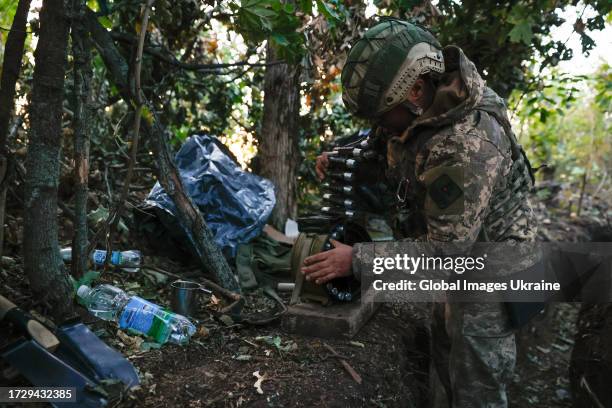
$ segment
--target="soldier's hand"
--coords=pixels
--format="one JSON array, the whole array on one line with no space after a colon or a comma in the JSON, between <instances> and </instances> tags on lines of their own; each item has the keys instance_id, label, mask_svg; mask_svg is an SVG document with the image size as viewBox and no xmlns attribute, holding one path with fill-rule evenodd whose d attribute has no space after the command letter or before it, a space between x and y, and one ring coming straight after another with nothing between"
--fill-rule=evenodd
<instances>
[{"instance_id":1,"label":"soldier's hand","mask_svg":"<svg viewBox=\"0 0 612 408\"><path fill-rule=\"evenodd\" d=\"M317 284L323 284L334 278L349 276L351 274L352 256L352 247L335 240L329 240L335 248L307 257L304 261L304 265L301 270L307 281L313 281Z\"/></svg>"},{"instance_id":2,"label":"soldier's hand","mask_svg":"<svg viewBox=\"0 0 612 408\"><path fill-rule=\"evenodd\" d=\"M316 162L315 170L317 175L320 180L323 180L325 177L327 169L329 163L327 154L323 153L317 157Z\"/></svg>"}]
</instances>

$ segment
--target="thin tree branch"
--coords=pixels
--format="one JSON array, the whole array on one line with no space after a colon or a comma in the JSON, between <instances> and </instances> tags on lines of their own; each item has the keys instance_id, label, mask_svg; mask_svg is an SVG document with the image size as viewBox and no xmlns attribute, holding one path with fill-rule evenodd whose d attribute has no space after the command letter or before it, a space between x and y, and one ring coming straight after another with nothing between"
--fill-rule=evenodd
<instances>
[{"instance_id":1,"label":"thin tree branch","mask_svg":"<svg viewBox=\"0 0 612 408\"><path fill-rule=\"evenodd\" d=\"M0 25L0 31L10 32L19 33L23 33L27 34L32 33L32 31L26 30L22 30L14 28L9 28L1 27Z\"/></svg>"},{"instance_id":2,"label":"thin tree branch","mask_svg":"<svg viewBox=\"0 0 612 408\"><path fill-rule=\"evenodd\" d=\"M1 256L4 243L4 222L8 182L12 176L11 172L13 159L8 148L9 132L9 125L14 105L16 86L20 71L26 36L25 30L28 12L30 5L30 0L19 0L11 28L7 37L0 81L0 256Z\"/></svg>"},{"instance_id":3,"label":"thin tree branch","mask_svg":"<svg viewBox=\"0 0 612 408\"><path fill-rule=\"evenodd\" d=\"M133 133L131 144L130 158L126 175L122 189L115 203L114 211L111 212L107 220L108 229L106 250L109 255L112 251L112 239L117 225L125 209L124 204L128 197L131 181L133 177L135 163L138 150L141 122L143 107L143 98L141 86L141 79L142 59L145 40L151 8L155 0L148 0L143 7L141 26L135 58L134 77L134 97L136 105L134 114ZM107 266L111 258L108 254L105 260L105 267Z\"/></svg>"},{"instance_id":4,"label":"thin tree branch","mask_svg":"<svg viewBox=\"0 0 612 408\"><path fill-rule=\"evenodd\" d=\"M72 243L72 275L77 279L83 276L87 268L89 259L88 246L88 232L87 211L89 168L89 157L91 126L91 119L93 115L93 104L91 88L92 72L91 58L92 46L91 41L84 26L84 20L86 4L85 0L73 0L72 40L74 87L74 111L72 115L74 134L74 177L75 188L74 235Z\"/></svg>"},{"instance_id":5,"label":"thin tree branch","mask_svg":"<svg viewBox=\"0 0 612 408\"><path fill-rule=\"evenodd\" d=\"M23 54L26 36L24 31L27 24L27 17L30 4L30 0L21 0L18 4L11 28L7 37L4 53L4 58L1 71L2 73L0 80L0 155L4 156L8 155L7 138L11 116L13 110L16 85L19 76Z\"/></svg>"},{"instance_id":6,"label":"thin tree branch","mask_svg":"<svg viewBox=\"0 0 612 408\"><path fill-rule=\"evenodd\" d=\"M279 60L270 62L256 63L250 63L247 61L242 61L231 63L209 63L203 64L191 63L187 63L179 60L174 56L170 50L162 49L159 47L145 47L144 52L164 62L181 69L195 71L206 71L212 73L218 73L219 69L222 69L236 67L264 67L287 63L283 60ZM131 34L112 31L109 33L113 39L122 42L130 44L134 43L137 39Z\"/></svg>"},{"instance_id":7,"label":"thin tree branch","mask_svg":"<svg viewBox=\"0 0 612 408\"><path fill-rule=\"evenodd\" d=\"M89 8L86 8L86 25L94 41L95 46L109 71L110 74L113 79L113 83L117 86L122 97L128 104L131 104L132 92L128 83L128 77L129 67L124 59L115 46L113 41L108 32L97 20L96 13Z\"/></svg>"}]
</instances>

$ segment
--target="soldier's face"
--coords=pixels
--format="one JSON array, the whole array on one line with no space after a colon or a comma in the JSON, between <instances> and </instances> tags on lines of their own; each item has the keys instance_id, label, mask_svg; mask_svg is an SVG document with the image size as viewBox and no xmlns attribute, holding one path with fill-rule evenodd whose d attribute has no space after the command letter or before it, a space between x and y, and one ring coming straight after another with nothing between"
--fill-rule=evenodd
<instances>
[{"instance_id":1,"label":"soldier's face","mask_svg":"<svg viewBox=\"0 0 612 408\"><path fill-rule=\"evenodd\" d=\"M381 127L385 128L388 132L396 134L400 134L408 127L409 127L416 118L416 115L404 106L399 105L384 114L380 119L378 123Z\"/></svg>"},{"instance_id":2,"label":"soldier's face","mask_svg":"<svg viewBox=\"0 0 612 408\"><path fill-rule=\"evenodd\" d=\"M405 105L408 104L422 112L422 109L428 107L431 103L431 98L433 94L433 90L429 87L427 82L422 78L418 78L406 95L405 104L398 105L383 115L378 124L390 132L399 134L409 127L417 117L417 110L414 111Z\"/></svg>"}]
</instances>

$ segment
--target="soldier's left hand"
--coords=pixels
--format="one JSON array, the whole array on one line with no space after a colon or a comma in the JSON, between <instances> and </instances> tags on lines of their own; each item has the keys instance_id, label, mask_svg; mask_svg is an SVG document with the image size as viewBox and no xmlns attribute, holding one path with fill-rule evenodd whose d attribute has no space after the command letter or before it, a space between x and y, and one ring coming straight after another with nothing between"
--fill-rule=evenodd
<instances>
[{"instance_id":1,"label":"soldier's left hand","mask_svg":"<svg viewBox=\"0 0 612 408\"><path fill-rule=\"evenodd\" d=\"M334 278L349 276L351 274L352 256L352 247L335 240L330 240L334 248L330 250L318 253L308 257L304 261L304 265L301 270L307 281L313 281L317 284L323 284Z\"/></svg>"}]
</instances>

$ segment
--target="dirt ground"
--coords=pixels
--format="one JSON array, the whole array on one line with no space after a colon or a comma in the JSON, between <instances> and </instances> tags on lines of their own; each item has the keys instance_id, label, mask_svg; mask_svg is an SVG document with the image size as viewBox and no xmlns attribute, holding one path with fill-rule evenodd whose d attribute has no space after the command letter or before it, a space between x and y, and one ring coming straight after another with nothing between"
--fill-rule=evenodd
<instances>
[{"instance_id":1,"label":"dirt ground","mask_svg":"<svg viewBox=\"0 0 612 408\"><path fill-rule=\"evenodd\" d=\"M426 407L428 391L428 320L427 305L383 305L374 316L352 340L329 340L285 334L277 322L262 326L237 324L214 313L214 304L210 303L203 310L198 332L187 346L164 345L160 349L136 336L131 336L119 330L111 323L99 321L80 310L84 319L105 341L125 354L139 370L142 383L140 388L122 397L114 406L125 407L286 407L290 406L351 407ZM571 407L567 374L578 305L560 304L551 307L546 317L523 330L519 337L519 360L514 380L509 390L512 407ZM44 309L30 298L18 262L7 267L0 291L35 313ZM325 345L332 346L362 379L359 385ZM270 305L255 295L249 298L251 313L261 311ZM14 337L6 323L0 323L0 347ZM126 285L125 275L119 272L105 274L103 280ZM158 301L163 304L168 300L165 285L160 283L156 285ZM151 290L142 275L132 285L140 285L140 290ZM254 386L259 377L263 377L260 391ZM26 385L25 379L17 379L15 384Z\"/></svg>"},{"instance_id":2,"label":"dirt ground","mask_svg":"<svg viewBox=\"0 0 612 408\"><path fill-rule=\"evenodd\" d=\"M513 381L509 388L508 394L513 407L572 407L568 372L572 347L576 330L576 322L580 305L576 303L557 303L549 305L545 315L534 322L520 332L517 339L518 361Z\"/></svg>"},{"instance_id":3,"label":"dirt ground","mask_svg":"<svg viewBox=\"0 0 612 408\"><path fill-rule=\"evenodd\" d=\"M159 348L137 336L131 336L115 328L114 324L97 320L81 309L80 313L96 334L126 355L138 369L142 382L141 388L125 396L116 406L135 407L265 406L324 406L335 407L358 406L422 406L426 395L427 361L427 336L423 329L426 322L426 314L423 308L405 305L382 306L376 315L352 340L328 340L288 335L282 332L278 321L261 327L233 323L210 312L214 307L210 303L203 311L198 331L188 346L165 345ZM18 263L14 263L3 273L7 276L0 287L0 292L42 319L44 308L32 300ZM338 358L332 356L325 344L330 346L347 361L362 380L361 386L348 373ZM7 323L0 323L0 348L16 337ZM126 279L119 271L104 275L102 280L126 287ZM267 306L257 294L248 298L251 312L256 313ZM167 304L167 294L164 285L160 283L157 302ZM255 388L256 372L264 378L261 384L261 393ZM142 281L139 288L145 292L151 289ZM25 379L18 379L13 384L26 385Z\"/></svg>"},{"instance_id":4,"label":"dirt ground","mask_svg":"<svg viewBox=\"0 0 612 408\"><path fill-rule=\"evenodd\" d=\"M80 308L81 317L103 340L126 355L139 371L142 383L139 389L122 396L112 405L119 407L291 407L425 407L428 394L428 313L426 304L406 304L384 305L352 340L329 340L285 334L277 321L263 325L243 324L218 313L223 301L212 297L201 311L198 332L187 346L164 345L160 348L138 336L133 336L117 329L113 323L99 321ZM547 314L518 334L518 363L509 391L510 407L571 407L568 374L569 361L574 341L579 304L555 304L549 306ZM168 286L172 278L154 269L198 279L197 275L183 273L186 269L163 258L147 258L147 264L155 267L136 274L108 270L99 281L111 283L163 305L169 305ZM0 293L46 322L47 309L31 295L16 249L3 258L0 273ZM545 226L543 240L588 239L579 223L551 222L544 213L540 221ZM275 303L256 291L247 298L246 315L267 314ZM17 337L8 324L0 321L0 348ZM349 364L348 370L326 345L330 346ZM70 230L63 227L62 242L69 242ZM28 385L24 378L18 378L9 384ZM8 381L0 380L0 385L8 385ZM5 367L0 360L0 372ZM16 220L9 218L9 225Z\"/></svg>"},{"instance_id":5,"label":"dirt ground","mask_svg":"<svg viewBox=\"0 0 612 408\"><path fill-rule=\"evenodd\" d=\"M152 381L158 383L153 392L145 387L135 395L143 406L266 406L275 407L298 406L308 407L315 406L337 407L358 406L418 406L425 394L423 364L426 360L425 350L415 348L419 336L414 324L400 319L399 315L411 310L388 307L384 307L377 315L354 339L354 343L285 335L274 326L260 330L251 328L226 330L221 328L210 334L208 341L190 345L186 351L175 348L166 352L160 350L135 363L141 371L154 373ZM331 346L346 360L361 377L362 385L357 384L324 344ZM291 351L284 351L259 340L263 336L281 336L282 344L290 344ZM256 381L255 372L265 376L259 394L254 386ZM245 362L239 356L250 356Z\"/></svg>"}]
</instances>

